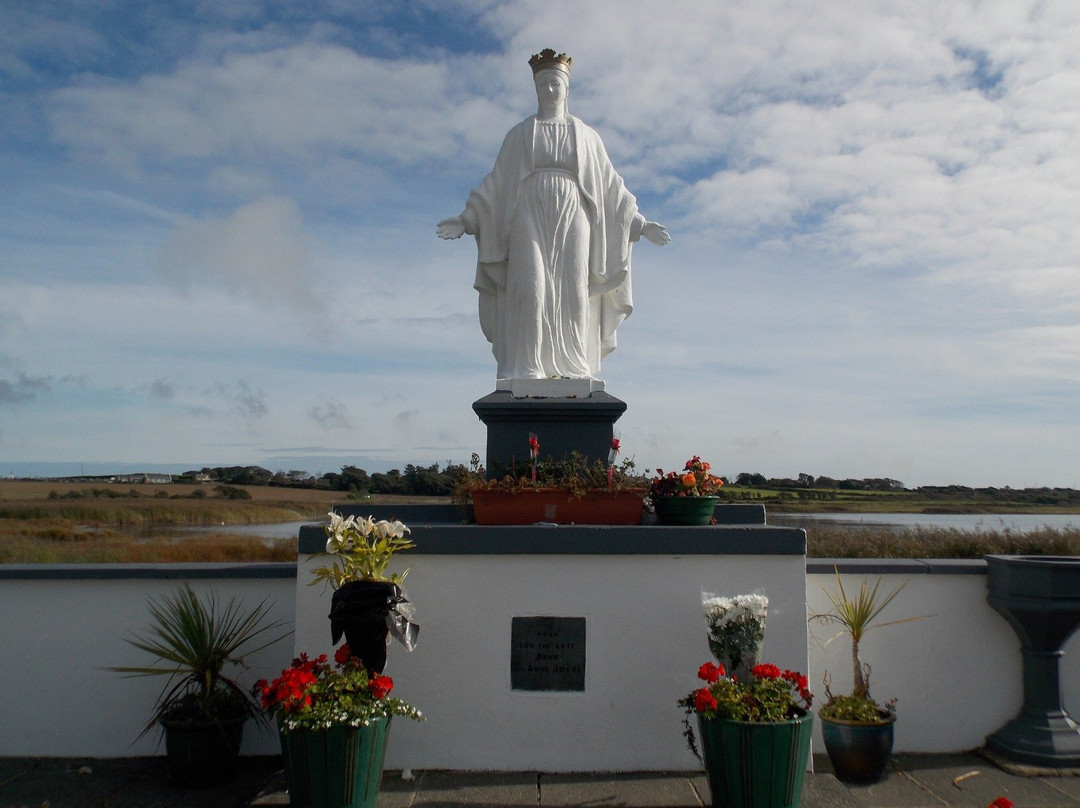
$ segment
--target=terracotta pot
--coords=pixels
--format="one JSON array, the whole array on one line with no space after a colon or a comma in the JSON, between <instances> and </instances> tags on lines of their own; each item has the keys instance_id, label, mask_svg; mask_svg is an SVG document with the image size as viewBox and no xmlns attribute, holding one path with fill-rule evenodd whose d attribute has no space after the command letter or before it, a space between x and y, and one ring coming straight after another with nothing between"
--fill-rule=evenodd
<instances>
[{"instance_id":1,"label":"terracotta pot","mask_svg":"<svg viewBox=\"0 0 1080 808\"><path fill-rule=\"evenodd\" d=\"M543 522L559 524L602 525L638 525L641 519L644 492L628 490L611 492L604 490L587 491L582 498L574 498L567 489L527 489L514 493L503 491L472 491L474 520L480 525L523 525Z\"/></svg>"}]
</instances>

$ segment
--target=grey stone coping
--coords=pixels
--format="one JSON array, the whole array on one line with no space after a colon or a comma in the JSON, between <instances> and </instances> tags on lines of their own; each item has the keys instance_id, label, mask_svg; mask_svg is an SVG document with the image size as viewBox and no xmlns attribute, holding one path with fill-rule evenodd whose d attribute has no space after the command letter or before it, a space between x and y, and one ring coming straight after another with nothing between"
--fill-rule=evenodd
<instances>
[{"instance_id":1,"label":"grey stone coping","mask_svg":"<svg viewBox=\"0 0 1080 808\"><path fill-rule=\"evenodd\" d=\"M907 575L918 574L978 575L986 575L986 561L982 559L913 559L869 558L865 559L851 558L830 559L826 558L808 558L806 566L807 574L831 574L835 567L844 574L886 575L891 574Z\"/></svg>"},{"instance_id":2,"label":"grey stone coping","mask_svg":"<svg viewBox=\"0 0 1080 808\"><path fill-rule=\"evenodd\" d=\"M79 580L153 579L193 580L200 579L272 579L296 578L298 566L293 562L252 562L248 563L216 562L212 563L139 563L115 564L0 564L0 580L39 580L56 579Z\"/></svg>"},{"instance_id":3,"label":"grey stone coping","mask_svg":"<svg viewBox=\"0 0 1080 808\"><path fill-rule=\"evenodd\" d=\"M489 536L463 546L443 547L451 538L428 544L427 554L652 554L661 555L800 554L791 550L798 537L776 535L765 538L758 529L705 527L701 528L671 528L655 527L627 528L596 527L590 531L591 544L576 543L568 538L567 527L524 527L488 528ZM0 580L123 580L140 579L199 580L222 579L285 579L297 577L297 564L290 562L225 563L146 564L0 564ZM986 562L981 559L836 559L812 558L806 560L806 573L812 575L829 575L837 568L843 574L882 575L898 574L986 575ZM322 552L325 540L321 524L301 528L300 554ZM625 531L641 531L643 535L638 539L628 542L619 535ZM690 532L681 536L665 536L664 531ZM803 532L792 529L767 528L771 531ZM482 544L496 544L493 549L481 549ZM461 535L464 526L459 526L452 535ZM409 553L424 554L419 547Z\"/></svg>"},{"instance_id":4,"label":"grey stone coping","mask_svg":"<svg viewBox=\"0 0 1080 808\"><path fill-rule=\"evenodd\" d=\"M471 506L441 504L399 505L366 505L358 503L336 504L333 509L344 516L370 516L377 520L390 520L399 519L411 528L417 525L459 525L473 522ZM726 526L735 525L766 525L765 506L758 504L718 504L714 510L718 524Z\"/></svg>"},{"instance_id":5,"label":"grey stone coping","mask_svg":"<svg viewBox=\"0 0 1080 808\"><path fill-rule=\"evenodd\" d=\"M797 528L754 526L712 526L690 527L649 526L530 525L514 526L441 525L410 524L410 537L417 547L408 551L410 555L666 555L805 555L806 531ZM326 536L322 525L311 525L300 528L298 548L301 554L321 553L325 550Z\"/></svg>"}]
</instances>

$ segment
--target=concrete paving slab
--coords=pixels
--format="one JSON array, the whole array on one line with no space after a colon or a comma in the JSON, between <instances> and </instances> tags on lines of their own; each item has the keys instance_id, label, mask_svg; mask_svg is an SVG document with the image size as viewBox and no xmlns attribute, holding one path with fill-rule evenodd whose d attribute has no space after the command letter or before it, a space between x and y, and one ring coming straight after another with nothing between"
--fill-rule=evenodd
<instances>
[{"instance_id":1,"label":"concrete paving slab","mask_svg":"<svg viewBox=\"0 0 1080 808\"><path fill-rule=\"evenodd\" d=\"M414 801L409 804L414 808L468 808L472 806L502 806L506 808L536 808L538 801L537 774L525 772L422 772L416 774ZM383 799L380 795L379 806L383 808Z\"/></svg>"},{"instance_id":2,"label":"concrete paving slab","mask_svg":"<svg viewBox=\"0 0 1080 808\"><path fill-rule=\"evenodd\" d=\"M844 783L836 779L831 765L825 755L815 755L815 774L807 776L804 786L803 808L819 808L815 803L808 801L807 781L816 784L820 778L831 778L836 784L847 792L848 796L855 804L864 808L919 808L938 807L947 805L921 785L907 777L897 769L895 757L891 762L882 779L877 783L869 785L859 785Z\"/></svg>"},{"instance_id":3,"label":"concrete paving slab","mask_svg":"<svg viewBox=\"0 0 1080 808\"><path fill-rule=\"evenodd\" d=\"M947 805L985 807L998 797L1004 797L1024 808L1041 808L1071 804L1070 800L1039 777L1020 777L1007 773L977 754L963 755L905 755L901 754L894 757L894 762L902 771L903 775L917 783Z\"/></svg>"},{"instance_id":4,"label":"concrete paving slab","mask_svg":"<svg viewBox=\"0 0 1080 808\"><path fill-rule=\"evenodd\" d=\"M817 773L805 776L801 804L802 808L864 808L834 775L826 773Z\"/></svg>"},{"instance_id":5,"label":"concrete paving slab","mask_svg":"<svg viewBox=\"0 0 1080 808\"><path fill-rule=\"evenodd\" d=\"M247 803L273 773L280 768L280 759L272 757L246 757L240 759L236 778L229 783L206 789L180 788L168 780L164 757L94 759L52 758L6 759L0 769L0 805L34 808L46 805L50 808L188 808L234 808Z\"/></svg>"},{"instance_id":6,"label":"concrete paving slab","mask_svg":"<svg viewBox=\"0 0 1080 808\"><path fill-rule=\"evenodd\" d=\"M587 806L601 806L615 808L701 808L707 804L691 783L691 773L636 773L632 774L541 774L539 778L539 808L583 808Z\"/></svg>"}]
</instances>

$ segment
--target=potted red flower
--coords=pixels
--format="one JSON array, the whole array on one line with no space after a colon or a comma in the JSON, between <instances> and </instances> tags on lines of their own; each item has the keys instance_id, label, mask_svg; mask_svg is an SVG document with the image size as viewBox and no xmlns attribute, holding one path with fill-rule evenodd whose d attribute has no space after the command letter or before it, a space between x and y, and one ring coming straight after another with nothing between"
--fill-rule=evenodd
<instances>
[{"instance_id":1,"label":"potted red flower","mask_svg":"<svg viewBox=\"0 0 1080 808\"><path fill-rule=\"evenodd\" d=\"M704 684L679 701L686 713L684 734L692 752L701 759L689 717L696 716L714 808L798 808L809 750L813 718L810 708L813 698L805 675L767 663L755 665L746 681L727 675L723 665L707 662L698 669L698 677Z\"/></svg>"},{"instance_id":2,"label":"potted red flower","mask_svg":"<svg viewBox=\"0 0 1080 808\"><path fill-rule=\"evenodd\" d=\"M390 722L395 714L421 721L421 712L400 699L390 696L394 686L390 676L370 672L345 643L335 651L335 663L331 666L326 655L311 659L302 654L273 681L259 681L255 688L263 708L277 720L291 805L313 808L374 808L377 799Z\"/></svg>"},{"instance_id":3,"label":"potted red flower","mask_svg":"<svg viewBox=\"0 0 1080 808\"><path fill-rule=\"evenodd\" d=\"M640 524L646 490L644 477L634 474L634 460L614 461L620 447L615 439L607 464L601 458L591 462L577 452L562 460L541 459L539 441L533 436L528 447L530 461L528 465L504 470L489 479L478 455L473 454L470 468L457 485L455 498L462 503L472 502L475 522L482 525L519 525L539 523L607 525L635 525Z\"/></svg>"}]
</instances>

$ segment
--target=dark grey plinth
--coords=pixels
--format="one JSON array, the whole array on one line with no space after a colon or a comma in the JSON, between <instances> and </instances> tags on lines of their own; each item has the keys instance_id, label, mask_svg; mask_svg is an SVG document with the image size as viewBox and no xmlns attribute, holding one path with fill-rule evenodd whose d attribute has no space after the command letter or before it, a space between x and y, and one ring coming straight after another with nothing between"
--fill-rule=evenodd
<instances>
[{"instance_id":1,"label":"dark grey plinth","mask_svg":"<svg viewBox=\"0 0 1080 808\"><path fill-rule=\"evenodd\" d=\"M1064 709L1060 691L1059 662L1064 653L1062 647L1080 624L1080 557L987 555L988 603L1007 620L1021 640L1024 701L1019 715L987 738L987 748L1011 761L1052 769L1080 769L1080 727Z\"/></svg>"},{"instance_id":2,"label":"dark grey plinth","mask_svg":"<svg viewBox=\"0 0 1080 808\"><path fill-rule=\"evenodd\" d=\"M424 505L382 506L350 506L334 506L339 513L369 515L377 519L398 518L411 528L410 538L418 545L408 554L431 555L806 555L806 533L803 529L767 526L762 506L718 506L716 513L722 524L697 527L665 526L604 526L560 525L480 526L467 523L467 513L453 506ZM310 525L299 528L298 549L301 555L323 552L327 536L322 525Z\"/></svg>"},{"instance_id":3,"label":"dark grey plinth","mask_svg":"<svg viewBox=\"0 0 1080 808\"><path fill-rule=\"evenodd\" d=\"M590 463L597 459L607 461L614 432L614 423L626 410L626 403L604 392L594 392L582 398L513 398L510 391L496 391L474 402L473 409L488 429L486 463L489 475L494 475L499 469L506 471L516 464L519 469L529 465L529 437L532 432L539 439L541 456L562 459L576 451L584 456Z\"/></svg>"}]
</instances>

